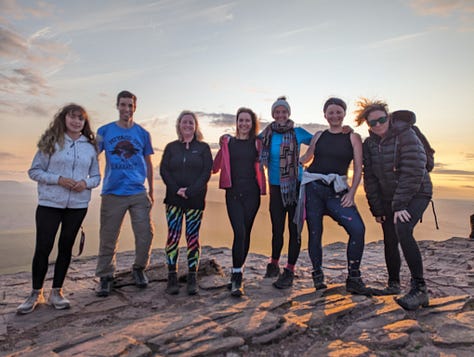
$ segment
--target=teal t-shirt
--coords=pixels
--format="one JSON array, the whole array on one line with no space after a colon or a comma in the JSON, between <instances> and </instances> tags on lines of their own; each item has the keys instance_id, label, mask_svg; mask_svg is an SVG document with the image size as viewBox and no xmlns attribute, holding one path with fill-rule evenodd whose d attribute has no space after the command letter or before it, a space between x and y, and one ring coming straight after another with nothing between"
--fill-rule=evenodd
<instances>
[{"instance_id":1,"label":"teal t-shirt","mask_svg":"<svg viewBox=\"0 0 474 357\"><path fill-rule=\"evenodd\" d=\"M280 156L280 146L283 138L283 134L275 132L273 132L271 142L269 161L268 168L268 180L270 185L280 185L280 162L279 164ZM306 130L300 127L294 128L297 142L298 152L299 157L299 153L301 144L309 145L313 135ZM299 167L299 181L301 181L302 174L303 170L301 164Z\"/></svg>"}]
</instances>

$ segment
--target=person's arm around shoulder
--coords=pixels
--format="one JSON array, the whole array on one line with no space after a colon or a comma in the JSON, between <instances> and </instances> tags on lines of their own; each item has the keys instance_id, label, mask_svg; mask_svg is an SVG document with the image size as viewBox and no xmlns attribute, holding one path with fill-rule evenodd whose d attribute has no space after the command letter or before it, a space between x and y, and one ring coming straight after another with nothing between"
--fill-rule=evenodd
<instances>
[{"instance_id":1,"label":"person's arm around shoulder","mask_svg":"<svg viewBox=\"0 0 474 357\"><path fill-rule=\"evenodd\" d=\"M154 176L152 160L152 155L146 155L144 158L145 160L147 172L148 193L150 199L152 204L154 203Z\"/></svg>"},{"instance_id":2,"label":"person's arm around shoulder","mask_svg":"<svg viewBox=\"0 0 474 357\"><path fill-rule=\"evenodd\" d=\"M352 183L348 192L342 197L341 202L341 207L350 207L355 204L354 197L361 180L362 174L362 166L363 158L362 141L360 135L356 133L351 133L350 138L353 149L353 172Z\"/></svg>"},{"instance_id":3,"label":"person's arm around shoulder","mask_svg":"<svg viewBox=\"0 0 474 357\"><path fill-rule=\"evenodd\" d=\"M307 163L313 159L316 142L317 142L322 133L322 131L317 131L312 138L310 143L304 155L301 156L299 160L302 165L303 163L303 165Z\"/></svg>"}]
</instances>

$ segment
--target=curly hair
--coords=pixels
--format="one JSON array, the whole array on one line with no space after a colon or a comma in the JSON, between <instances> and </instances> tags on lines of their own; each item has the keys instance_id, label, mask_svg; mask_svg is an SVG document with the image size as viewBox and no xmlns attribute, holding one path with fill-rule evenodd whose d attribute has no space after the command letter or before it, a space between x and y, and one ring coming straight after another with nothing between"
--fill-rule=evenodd
<instances>
[{"instance_id":1,"label":"curly hair","mask_svg":"<svg viewBox=\"0 0 474 357\"><path fill-rule=\"evenodd\" d=\"M37 146L40 151L51 156L55 151L55 145L58 144L60 148L64 148L64 136L66 132L66 128L65 119L67 114L74 112L79 111L85 122L81 134L87 138L87 139L94 147L97 151L97 144L95 136L91 128L88 114L87 113L84 108L77 104L71 103L61 108L55 115L49 126L39 139Z\"/></svg>"},{"instance_id":2,"label":"curly hair","mask_svg":"<svg viewBox=\"0 0 474 357\"><path fill-rule=\"evenodd\" d=\"M362 125L367 119L370 113L377 110L384 111L388 115L389 111L388 106L384 101L378 100L370 100L366 98L360 98L356 103L357 108L354 112L355 116L355 121L358 126Z\"/></svg>"},{"instance_id":3,"label":"curly hair","mask_svg":"<svg viewBox=\"0 0 474 357\"><path fill-rule=\"evenodd\" d=\"M252 127L249 133L249 137L254 139L257 135L259 130L259 124L257 116L254 111L249 108L243 107L242 107L237 110L236 119L236 124L238 120L240 114L243 113L247 113L251 116ZM239 130L237 126L237 125L236 126L236 135L239 135Z\"/></svg>"},{"instance_id":4,"label":"curly hair","mask_svg":"<svg viewBox=\"0 0 474 357\"><path fill-rule=\"evenodd\" d=\"M195 132L194 136L197 141L202 141L203 139L203 135L200 129L198 121L197 116L194 112L187 110L183 110L179 115L176 122L176 130L178 137L179 141L183 141L183 136L182 136L180 131L179 126L183 117L186 115L190 115L193 117L195 124Z\"/></svg>"}]
</instances>

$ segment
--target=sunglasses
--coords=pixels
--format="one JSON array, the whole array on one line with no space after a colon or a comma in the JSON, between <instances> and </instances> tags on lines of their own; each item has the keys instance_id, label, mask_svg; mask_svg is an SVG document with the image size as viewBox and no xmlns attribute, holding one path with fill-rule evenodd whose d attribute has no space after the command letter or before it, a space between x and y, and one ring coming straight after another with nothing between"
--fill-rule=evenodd
<instances>
[{"instance_id":1,"label":"sunglasses","mask_svg":"<svg viewBox=\"0 0 474 357\"><path fill-rule=\"evenodd\" d=\"M376 126L378 124L376 123L384 124L388 120L387 116L384 116L377 119L369 120L367 121L369 126L372 127Z\"/></svg>"}]
</instances>

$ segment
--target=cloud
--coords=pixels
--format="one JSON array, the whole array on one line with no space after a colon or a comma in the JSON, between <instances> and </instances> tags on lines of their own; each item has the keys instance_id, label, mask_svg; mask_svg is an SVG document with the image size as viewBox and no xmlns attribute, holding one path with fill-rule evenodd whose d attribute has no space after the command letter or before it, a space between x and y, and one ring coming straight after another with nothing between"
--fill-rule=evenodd
<instances>
[{"instance_id":1,"label":"cloud","mask_svg":"<svg viewBox=\"0 0 474 357\"><path fill-rule=\"evenodd\" d=\"M0 3L0 23L7 21L11 19L19 20L24 19L28 16L32 16L38 18L44 17L48 17L52 15L54 11L54 7L52 4L45 1L37 1L32 4L24 5L24 3L20 4L15 0L2 0Z\"/></svg>"},{"instance_id":2,"label":"cloud","mask_svg":"<svg viewBox=\"0 0 474 357\"><path fill-rule=\"evenodd\" d=\"M453 0L449 1L443 0L410 0L408 3L411 8L415 10L418 14L427 16L428 15L448 16L457 13L474 13L474 5L472 0Z\"/></svg>"},{"instance_id":3,"label":"cloud","mask_svg":"<svg viewBox=\"0 0 474 357\"><path fill-rule=\"evenodd\" d=\"M210 118L210 124L216 127L225 127L234 126L235 124L235 116L234 114L222 113L214 113L196 112L196 115L200 118Z\"/></svg>"},{"instance_id":4,"label":"cloud","mask_svg":"<svg viewBox=\"0 0 474 357\"><path fill-rule=\"evenodd\" d=\"M4 27L0 27L0 56L7 58L14 59L26 52L28 47L27 42L24 37Z\"/></svg>"},{"instance_id":5,"label":"cloud","mask_svg":"<svg viewBox=\"0 0 474 357\"><path fill-rule=\"evenodd\" d=\"M19 158L15 154L7 152L0 152L0 160L10 160Z\"/></svg>"},{"instance_id":6,"label":"cloud","mask_svg":"<svg viewBox=\"0 0 474 357\"><path fill-rule=\"evenodd\" d=\"M473 160L474 158L474 153L465 153L465 158L469 160Z\"/></svg>"},{"instance_id":7,"label":"cloud","mask_svg":"<svg viewBox=\"0 0 474 357\"><path fill-rule=\"evenodd\" d=\"M402 43L408 41L431 34L431 31L424 31L416 33L408 34L407 34L373 42L362 47L372 49L376 48L385 47L385 46L389 47L396 44Z\"/></svg>"},{"instance_id":8,"label":"cloud","mask_svg":"<svg viewBox=\"0 0 474 357\"><path fill-rule=\"evenodd\" d=\"M1 74L0 77L0 92L4 92L10 94L25 94L34 95L50 93L50 89L44 76L32 68L14 68L16 69L9 70L7 75Z\"/></svg>"},{"instance_id":9,"label":"cloud","mask_svg":"<svg viewBox=\"0 0 474 357\"><path fill-rule=\"evenodd\" d=\"M321 124L317 123L307 123L298 125L305 129L309 132L312 133L316 133L317 131L324 130L328 129L328 125Z\"/></svg>"}]
</instances>

